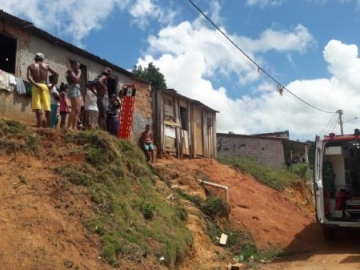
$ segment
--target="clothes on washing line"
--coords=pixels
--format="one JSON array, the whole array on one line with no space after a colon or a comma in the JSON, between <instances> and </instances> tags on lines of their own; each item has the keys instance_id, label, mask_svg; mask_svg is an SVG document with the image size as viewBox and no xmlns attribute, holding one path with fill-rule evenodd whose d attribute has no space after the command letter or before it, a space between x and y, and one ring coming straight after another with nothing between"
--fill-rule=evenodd
<instances>
[{"instance_id":1,"label":"clothes on washing line","mask_svg":"<svg viewBox=\"0 0 360 270\"><path fill-rule=\"evenodd\" d=\"M23 81L25 85L26 91L26 95L30 97L32 97L32 87L31 83L27 81Z\"/></svg>"},{"instance_id":2,"label":"clothes on washing line","mask_svg":"<svg viewBox=\"0 0 360 270\"><path fill-rule=\"evenodd\" d=\"M16 81L16 87L17 93L21 95L25 95L27 93L24 81L21 79L16 77L15 79Z\"/></svg>"},{"instance_id":3,"label":"clothes on washing line","mask_svg":"<svg viewBox=\"0 0 360 270\"><path fill-rule=\"evenodd\" d=\"M8 73L2 70L0 70L0 90L6 90L10 92L13 91L13 86L10 85L10 78Z\"/></svg>"},{"instance_id":4,"label":"clothes on washing line","mask_svg":"<svg viewBox=\"0 0 360 270\"><path fill-rule=\"evenodd\" d=\"M9 78L9 84L12 85L16 86L17 82L16 84L16 80L15 76L11 75L13 74L8 74Z\"/></svg>"}]
</instances>

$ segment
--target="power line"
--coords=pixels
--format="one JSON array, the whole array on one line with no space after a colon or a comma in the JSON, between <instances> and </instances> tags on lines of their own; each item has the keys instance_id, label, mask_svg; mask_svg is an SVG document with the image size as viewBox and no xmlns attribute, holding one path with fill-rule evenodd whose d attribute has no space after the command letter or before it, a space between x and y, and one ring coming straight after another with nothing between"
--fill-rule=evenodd
<instances>
[{"instance_id":1,"label":"power line","mask_svg":"<svg viewBox=\"0 0 360 270\"><path fill-rule=\"evenodd\" d=\"M265 70L258 64L244 51L223 31L199 8L192 0L188 0L193 7L205 17L210 24L214 27L239 51L253 64L257 67L258 72L264 73L269 78L278 85L278 90L281 95L284 90L286 91L297 99L314 109L324 113L336 113L334 112L326 111L319 108L311 104L293 93L288 89L284 86L281 83Z\"/></svg>"},{"instance_id":2,"label":"power line","mask_svg":"<svg viewBox=\"0 0 360 270\"><path fill-rule=\"evenodd\" d=\"M242 54L231 44L228 43L226 39L223 38L225 37L216 31L211 31L212 34L221 41L223 46L230 51L231 51L241 58L249 67L255 70L253 64ZM203 16L199 17L197 13L189 4L187 0L184 0L180 1L188 11L190 13L206 28L207 28L212 25L207 23L208 21Z\"/></svg>"},{"instance_id":3,"label":"power line","mask_svg":"<svg viewBox=\"0 0 360 270\"><path fill-rule=\"evenodd\" d=\"M321 134L326 134L326 130L330 131L331 130L333 125L335 124L336 126L337 122L337 117L336 119L337 114L335 113L334 113L320 133Z\"/></svg>"}]
</instances>

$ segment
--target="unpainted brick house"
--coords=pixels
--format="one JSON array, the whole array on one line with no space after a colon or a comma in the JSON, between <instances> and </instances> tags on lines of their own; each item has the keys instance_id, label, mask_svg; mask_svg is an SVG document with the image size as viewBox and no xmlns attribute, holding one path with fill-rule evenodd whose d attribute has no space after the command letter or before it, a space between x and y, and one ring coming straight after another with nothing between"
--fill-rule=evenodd
<instances>
[{"instance_id":1,"label":"unpainted brick house","mask_svg":"<svg viewBox=\"0 0 360 270\"><path fill-rule=\"evenodd\" d=\"M202 103L179 94L173 89L166 89L152 92L154 117L153 123L154 129L154 136L155 142L158 148L158 153L160 156L164 153L168 153L173 154L180 158L185 156L192 158L203 157L207 158L216 157L216 114L218 112L210 108Z\"/></svg>"},{"instance_id":2,"label":"unpainted brick house","mask_svg":"<svg viewBox=\"0 0 360 270\"><path fill-rule=\"evenodd\" d=\"M288 133L287 131L287 136L281 132L281 134L276 133L272 133L252 135L245 135L222 133L217 133L217 157L230 159L245 158L252 158L257 160L261 164L276 169L284 168L287 159L290 155L294 163L295 162L308 162L308 151L309 145L301 142L289 140Z\"/></svg>"},{"instance_id":3,"label":"unpainted brick house","mask_svg":"<svg viewBox=\"0 0 360 270\"><path fill-rule=\"evenodd\" d=\"M81 68L83 76L82 81L82 87L85 87L86 82L92 80L106 67L112 68L113 74L108 83L110 94L118 92L124 84L133 84L137 87L135 106L133 117L132 140L136 142L146 124L152 124L151 86L150 83L137 77L132 73L112 63L51 35L36 27L31 22L26 21L0 10L0 70L18 79L26 81L26 76L27 66L34 62L34 57L37 52L42 52L45 56L45 63L49 63L51 67L59 73L59 82L66 82L65 75L67 69L66 65L67 59L77 59L81 64ZM31 109L31 97L25 94L20 94L16 91L16 87L7 87L6 82L2 82L0 78L0 117L10 118L31 123L35 122L35 117Z\"/></svg>"}]
</instances>

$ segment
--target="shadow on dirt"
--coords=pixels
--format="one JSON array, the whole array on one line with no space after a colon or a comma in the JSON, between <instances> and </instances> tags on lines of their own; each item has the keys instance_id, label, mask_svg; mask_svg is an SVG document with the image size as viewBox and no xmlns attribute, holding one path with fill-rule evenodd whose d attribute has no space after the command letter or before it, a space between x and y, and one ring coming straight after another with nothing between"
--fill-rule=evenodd
<instances>
[{"instance_id":1,"label":"shadow on dirt","mask_svg":"<svg viewBox=\"0 0 360 270\"><path fill-rule=\"evenodd\" d=\"M308 260L311 256L318 255L347 254L353 254L355 255L350 255L339 261L340 264L353 263L359 263L360 261L360 238L360 229L350 228L336 228L333 239L330 241L326 241L323 236L322 226L316 223L311 223L310 225L305 227L302 231L298 233L294 239L284 250L284 255L278 258L273 262L285 262L304 261Z\"/></svg>"}]
</instances>

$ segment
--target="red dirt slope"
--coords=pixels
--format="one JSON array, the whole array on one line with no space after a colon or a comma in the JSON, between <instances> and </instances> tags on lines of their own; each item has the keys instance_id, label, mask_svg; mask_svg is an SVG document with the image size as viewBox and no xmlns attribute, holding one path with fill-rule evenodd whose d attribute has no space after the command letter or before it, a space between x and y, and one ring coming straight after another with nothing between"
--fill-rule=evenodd
<instances>
[{"instance_id":1,"label":"red dirt slope","mask_svg":"<svg viewBox=\"0 0 360 270\"><path fill-rule=\"evenodd\" d=\"M266 248L276 247L287 248L293 251L302 251L312 249L316 242L316 236L314 237L313 230L303 233L307 227L311 227L314 222L314 216L311 204L311 198L309 193L299 181L294 189L289 189L281 193L261 184L254 179L251 175L247 175L237 171L212 159L184 160L172 160L160 160L156 166L165 168L172 173L167 174L171 176L168 179L190 194L201 194L204 192L202 188L195 180L195 178L209 181L224 185L229 187L229 194L231 210L230 216L230 220L233 225L239 229L249 231L255 240L259 247ZM211 188L218 194L225 196L224 190Z\"/></svg>"}]
</instances>

